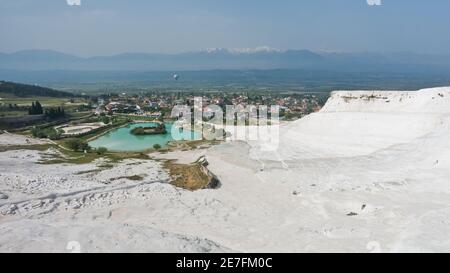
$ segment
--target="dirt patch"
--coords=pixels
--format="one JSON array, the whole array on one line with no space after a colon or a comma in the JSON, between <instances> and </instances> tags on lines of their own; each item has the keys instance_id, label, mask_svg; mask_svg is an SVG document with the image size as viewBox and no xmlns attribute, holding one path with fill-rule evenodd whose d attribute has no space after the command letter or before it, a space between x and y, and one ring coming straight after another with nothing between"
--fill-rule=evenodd
<instances>
[{"instance_id":1,"label":"dirt patch","mask_svg":"<svg viewBox=\"0 0 450 273\"><path fill-rule=\"evenodd\" d=\"M184 189L193 190L208 189L206 188L214 189L220 187L220 182L215 175L210 172L207 168L208 163L204 157L202 157L194 163L190 164L178 164L171 160L166 161L163 166L167 169L171 177L171 184Z\"/></svg>"},{"instance_id":2,"label":"dirt patch","mask_svg":"<svg viewBox=\"0 0 450 273\"><path fill-rule=\"evenodd\" d=\"M132 176L123 176L115 178L111 178L110 181L113 181L122 179L126 179L134 181L141 181L145 178L143 177L138 175L134 175Z\"/></svg>"}]
</instances>

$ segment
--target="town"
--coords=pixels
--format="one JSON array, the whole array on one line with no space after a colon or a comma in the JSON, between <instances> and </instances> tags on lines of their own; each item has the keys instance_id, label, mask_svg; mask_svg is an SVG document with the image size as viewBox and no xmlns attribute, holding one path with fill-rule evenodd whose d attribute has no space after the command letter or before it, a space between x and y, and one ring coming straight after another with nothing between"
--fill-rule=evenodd
<instances>
[{"instance_id":1,"label":"town","mask_svg":"<svg viewBox=\"0 0 450 273\"><path fill-rule=\"evenodd\" d=\"M104 115L125 114L135 116L140 116L163 120L172 118L171 113L172 109L178 105L183 105L194 106L194 98L198 97L202 97L202 106L204 109L211 105L217 105L224 110L227 105L239 106L255 105L253 106L267 105L265 106L277 105L280 109L280 118L286 120L294 120L300 118L313 112L319 111L321 107L326 101L328 94L321 93L317 94L300 93L280 94L268 92L264 94L240 93L202 93L204 94L176 92L178 93L152 93L144 95L130 94L125 93L117 94L105 94L94 98L90 101L90 105L96 115Z\"/></svg>"}]
</instances>

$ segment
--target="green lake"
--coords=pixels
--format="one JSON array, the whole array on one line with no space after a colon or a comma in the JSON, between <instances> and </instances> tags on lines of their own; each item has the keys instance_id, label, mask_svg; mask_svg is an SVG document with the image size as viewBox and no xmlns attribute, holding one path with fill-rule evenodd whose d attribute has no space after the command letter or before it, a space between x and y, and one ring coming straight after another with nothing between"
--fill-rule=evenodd
<instances>
[{"instance_id":1,"label":"green lake","mask_svg":"<svg viewBox=\"0 0 450 273\"><path fill-rule=\"evenodd\" d=\"M140 136L131 134L130 132L133 128L140 127L148 127L157 125L157 123L151 122L146 123L140 123L130 124L124 127L118 128L88 143L92 148L104 147L112 151L142 151L153 147L154 144L158 144L162 147L166 147L168 142L174 140L171 134L172 123L165 123L167 134L151 135L142 135ZM198 137L198 134L192 131L184 130L181 134L185 140L192 140Z\"/></svg>"}]
</instances>

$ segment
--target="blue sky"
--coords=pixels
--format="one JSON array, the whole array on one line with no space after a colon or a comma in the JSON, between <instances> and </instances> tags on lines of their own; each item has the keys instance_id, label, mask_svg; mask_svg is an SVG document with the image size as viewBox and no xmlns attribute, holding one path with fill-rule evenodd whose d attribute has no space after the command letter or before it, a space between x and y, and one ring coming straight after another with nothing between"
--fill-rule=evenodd
<instances>
[{"instance_id":1,"label":"blue sky","mask_svg":"<svg viewBox=\"0 0 450 273\"><path fill-rule=\"evenodd\" d=\"M450 0L383 0L381 6L369 6L365 0L173 0L81 0L81 6L69 6L65 0L0 0L0 52L10 52L26 49L51 49L84 56L107 55L125 52L155 52L172 53L197 50L214 47L235 48L251 48L259 46L268 46L281 49L305 49L353 52L370 51L404 51L439 54L450 54Z\"/></svg>"}]
</instances>

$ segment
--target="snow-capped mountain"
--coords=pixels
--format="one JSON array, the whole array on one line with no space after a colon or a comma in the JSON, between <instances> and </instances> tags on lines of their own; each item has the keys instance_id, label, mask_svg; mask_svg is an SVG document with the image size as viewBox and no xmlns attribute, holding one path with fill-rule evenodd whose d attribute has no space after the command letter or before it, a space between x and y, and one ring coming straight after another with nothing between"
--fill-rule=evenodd
<instances>
[{"instance_id":1,"label":"snow-capped mountain","mask_svg":"<svg viewBox=\"0 0 450 273\"><path fill-rule=\"evenodd\" d=\"M209 48L205 50L206 52L211 54L214 53L221 53L240 54L244 54L265 53L281 53L285 51L267 46L258 46L260 47L250 48Z\"/></svg>"}]
</instances>

